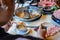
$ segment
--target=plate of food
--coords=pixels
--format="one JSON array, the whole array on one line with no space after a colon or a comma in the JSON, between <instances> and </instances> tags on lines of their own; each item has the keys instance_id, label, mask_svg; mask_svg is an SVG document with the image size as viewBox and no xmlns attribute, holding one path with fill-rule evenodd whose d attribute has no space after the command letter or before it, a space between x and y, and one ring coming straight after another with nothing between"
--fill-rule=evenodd
<instances>
[{"instance_id":1,"label":"plate of food","mask_svg":"<svg viewBox=\"0 0 60 40\"><path fill-rule=\"evenodd\" d=\"M40 32L43 28L45 30L45 35L42 36L44 36L46 40L60 40L60 27L58 27L58 26L48 22L45 22L41 24L41 28L40 26L38 32ZM43 33L44 35L44 32L42 32Z\"/></svg>"},{"instance_id":2,"label":"plate of food","mask_svg":"<svg viewBox=\"0 0 60 40\"><path fill-rule=\"evenodd\" d=\"M23 22L18 22L16 26L16 31L15 29L16 34L25 35L30 32L30 29L25 26L27 25Z\"/></svg>"},{"instance_id":3,"label":"plate of food","mask_svg":"<svg viewBox=\"0 0 60 40\"><path fill-rule=\"evenodd\" d=\"M41 11L38 7L30 6L28 7L22 8L18 8L15 13L15 16L21 18L22 21L32 21L37 19L41 17Z\"/></svg>"}]
</instances>

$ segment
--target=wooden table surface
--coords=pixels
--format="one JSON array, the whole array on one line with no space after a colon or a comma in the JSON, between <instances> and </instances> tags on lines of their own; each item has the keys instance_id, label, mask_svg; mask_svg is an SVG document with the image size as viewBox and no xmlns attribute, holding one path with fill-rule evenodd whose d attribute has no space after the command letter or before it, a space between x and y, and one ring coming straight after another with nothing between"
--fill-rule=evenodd
<instances>
[{"instance_id":1,"label":"wooden table surface","mask_svg":"<svg viewBox=\"0 0 60 40\"><path fill-rule=\"evenodd\" d=\"M25 22L29 27L30 25L33 26L37 26L44 22L48 22L54 24L52 25L56 25L60 26L60 25L59 25L52 20L51 17L53 15L42 15L42 16L39 20L32 22ZM15 30L16 28L16 24L13 24L7 32L11 34L17 35L16 34ZM49 39L47 40L60 40L60 33L57 33L56 35L49 37ZM38 34L39 33L33 30L35 29L31 28L29 29L32 31L28 34L34 36L35 37L39 37ZM16 16L14 20L15 22L19 22L18 17L16 20ZM49 26L48 28L50 28Z\"/></svg>"}]
</instances>

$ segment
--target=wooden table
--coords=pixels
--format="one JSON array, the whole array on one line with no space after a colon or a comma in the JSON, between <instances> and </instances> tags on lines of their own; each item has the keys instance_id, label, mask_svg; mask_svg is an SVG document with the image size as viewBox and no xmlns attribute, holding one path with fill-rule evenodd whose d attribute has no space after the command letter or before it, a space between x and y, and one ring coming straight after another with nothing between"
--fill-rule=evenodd
<instances>
[{"instance_id":1,"label":"wooden table","mask_svg":"<svg viewBox=\"0 0 60 40\"><path fill-rule=\"evenodd\" d=\"M52 15L42 15L42 17L40 19L33 22L25 22L27 24L27 26L30 26L31 25L31 26L37 26L40 25L41 23L43 23L43 22L48 22L58 26L57 25L60 26L60 25L59 25L53 21L51 18ZM16 35L16 32L14 32L15 31L16 25L14 24L12 25L12 27L8 30L8 33L10 33L10 34L15 34ZM30 35L35 37L40 37L38 36L38 32L34 31L34 28L30 28L31 29L31 32L28 35ZM18 18L14 17L15 19L14 19L14 22L19 22L20 21ZM54 40L57 40L55 38L59 36L54 36L54 37L52 37ZM57 35L60 34L59 32ZM49 26L48 28L50 28ZM50 40L52 40L51 38ZM60 35L59 35L60 36ZM60 39L60 38L59 39Z\"/></svg>"}]
</instances>

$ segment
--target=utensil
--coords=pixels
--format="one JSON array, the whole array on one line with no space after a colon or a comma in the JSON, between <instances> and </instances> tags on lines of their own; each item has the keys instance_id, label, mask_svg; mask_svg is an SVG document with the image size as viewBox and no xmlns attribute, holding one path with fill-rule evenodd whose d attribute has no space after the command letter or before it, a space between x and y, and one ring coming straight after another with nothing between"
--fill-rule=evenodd
<instances>
[{"instance_id":1,"label":"utensil","mask_svg":"<svg viewBox=\"0 0 60 40\"><path fill-rule=\"evenodd\" d=\"M27 28L36 28L40 26L38 26L24 26ZM18 26L20 26L19 24Z\"/></svg>"},{"instance_id":2,"label":"utensil","mask_svg":"<svg viewBox=\"0 0 60 40\"><path fill-rule=\"evenodd\" d=\"M27 26L25 25L26 28L38 28L39 26L40 25L36 26ZM15 26L21 26L17 24L17 22L12 22L18 25Z\"/></svg>"}]
</instances>

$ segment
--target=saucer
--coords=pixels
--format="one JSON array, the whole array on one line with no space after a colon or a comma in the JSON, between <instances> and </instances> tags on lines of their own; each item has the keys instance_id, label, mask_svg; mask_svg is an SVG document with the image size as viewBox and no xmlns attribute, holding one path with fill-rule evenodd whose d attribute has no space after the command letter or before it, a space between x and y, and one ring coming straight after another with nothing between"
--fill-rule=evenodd
<instances>
[{"instance_id":1,"label":"saucer","mask_svg":"<svg viewBox=\"0 0 60 40\"><path fill-rule=\"evenodd\" d=\"M30 31L30 29L27 29L27 31L22 31L17 29L15 30L16 34L21 35L25 35L29 33Z\"/></svg>"}]
</instances>

